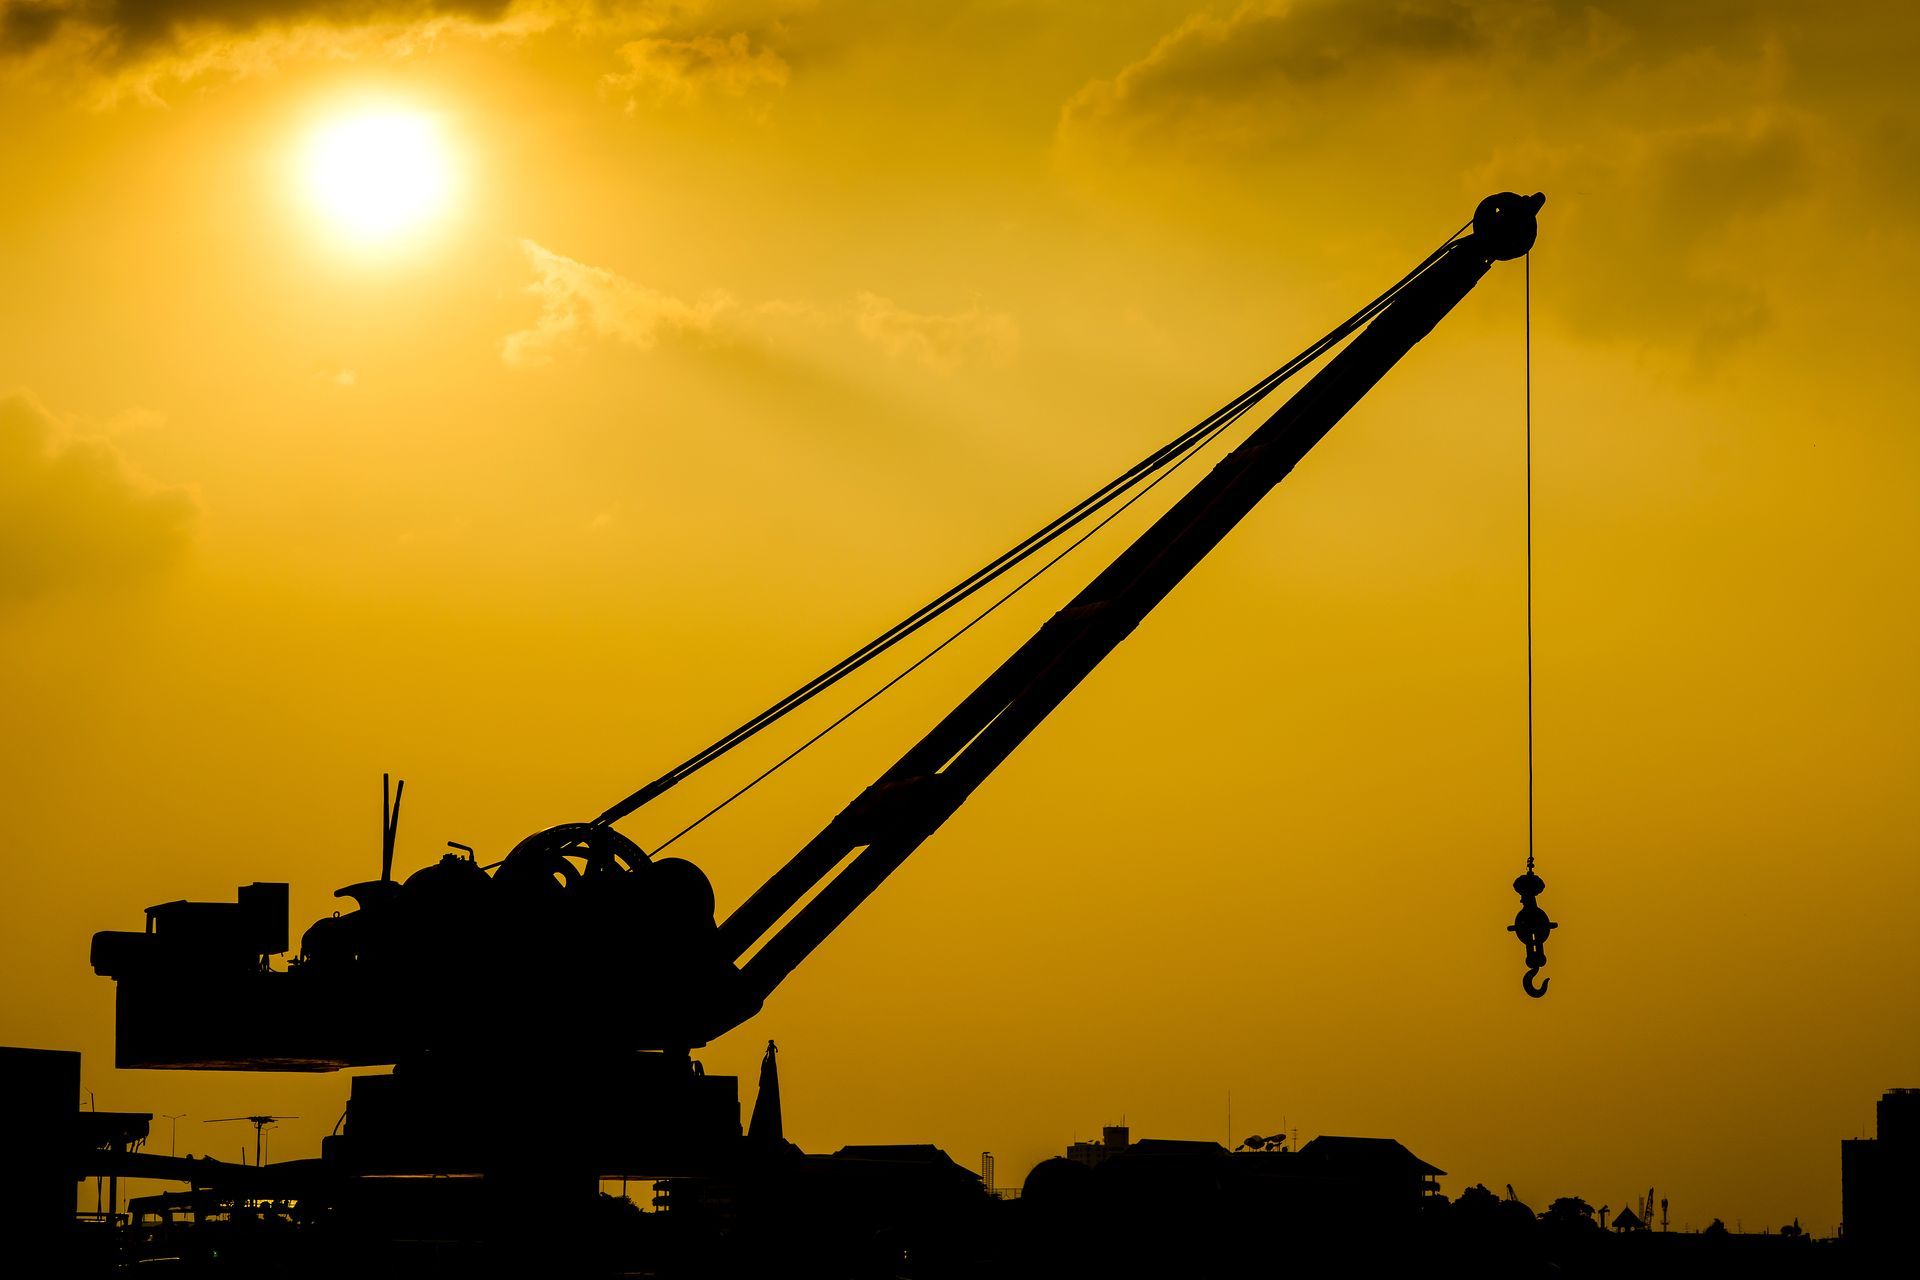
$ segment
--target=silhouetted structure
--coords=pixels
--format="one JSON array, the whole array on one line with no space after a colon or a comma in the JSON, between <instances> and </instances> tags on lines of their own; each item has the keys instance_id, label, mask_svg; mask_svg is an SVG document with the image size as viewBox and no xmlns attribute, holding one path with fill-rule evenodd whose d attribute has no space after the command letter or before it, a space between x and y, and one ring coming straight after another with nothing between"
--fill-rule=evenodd
<instances>
[{"instance_id":1,"label":"silhouetted structure","mask_svg":"<svg viewBox=\"0 0 1920 1280\"><path fill-rule=\"evenodd\" d=\"M977 1268L990 1251L990 1200L979 1178L932 1144L855 1144L826 1155L808 1155L790 1147L766 1159L739 1164L721 1175L663 1181L656 1195L666 1227L684 1250L674 1256L685 1275L780 1273L840 1275L941 1274L946 1267Z\"/></svg>"},{"instance_id":2,"label":"silhouetted structure","mask_svg":"<svg viewBox=\"0 0 1920 1280\"><path fill-rule=\"evenodd\" d=\"M1130 1144L1130 1132L1126 1125L1103 1126L1102 1137L1098 1140L1072 1143L1066 1150L1066 1158L1088 1167L1096 1167L1111 1158L1127 1150Z\"/></svg>"},{"instance_id":3,"label":"silhouetted structure","mask_svg":"<svg viewBox=\"0 0 1920 1280\"><path fill-rule=\"evenodd\" d=\"M1884 1093L1876 1105L1876 1137L1841 1140L1842 1232L1849 1245L1879 1253L1898 1250L1920 1258L1920 1088L1895 1088Z\"/></svg>"},{"instance_id":4,"label":"silhouetted structure","mask_svg":"<svg viewBox=\"0 0 1920 1280\"><path fill-rule=\"evenodd\" d=\"M770 1039L763 1055L755 1100L747 1135L750 1141L758 1145L784 1144L784 1127L776 1060L778 1047Z\"/></svg>"},{"instance_id":5,"label":"silhouetted structure","mask_svg":"<svg viewBox=\"0 0 1920 1280\"><path fill-rule=\"evenodd\" d=\"M72 1232L80 1137L77 1118L81 1088L79 1053L20 1048L0 1048L0 1133L5 1134L5 1152L0 1157L0 1203L6 1206L12 1248L24 1251L27 1256L56 1256Z\"/></svg>"},{"instance_id":6,"label":"silhouetted structure","mask_svg":"<svg viewBox=\"0 0 1920 1280\"><path fill-rule=\"evenodd\" d=\"M1312 1139L1296 1153L1279 1152L1265 1153L1270 1158L1292 1156L1315 1177L1344 1181L1383 1204L1405 1204L1439 1194L1438 1178L1445 1176L1444 1171L1419 1159L1394 1139L1333 1136L1322 1136Z\"/></svg>"},{"instance_id":7,"label":"silhouetted structure","mask_svg":"<svg viewBox=\"0 0 1920 1280\"><path fill-rule=\"evenodd\" d=\"M119 1183L129 1155L146 1142L152 1114L80 1108L80 1055L73 1052L0 1047L0 1211L9 1233L45 1249L74 1234L76 1183L90 1177L98 1180L97 1208L91 1213L91 1225L110 1228L120 1216ZM13 1239L0 1239L0 1249L13 1249Z\"/></svg>"},{"instance_id":8,"label":"silhouetted structure","mask_svg":"<svg viewBox=\"0 0 1920 1280\"><path fill-rule=\"evenodd\" d=\"M1279 1144L1234 1152L1229 1167L1237 1175L1342 1183L1382 1203L1404 1202L1439 1193L1437 1181L1445 1172L1419 1159L1393 1139L1331 1136L1314 1137L1297 1152L1284 1150ZM1210 1141L1150 1139L1132 1141L1128 1126L1104 1126L1101 1140L1072 1143L1067 1149L1064 1159L1093 1170L1124 1157L1146 1162L1208 1160L1229 1156L1225 1147Z\"/></svg>"},{"instance_id":9,"label":"silhouetted structure","mask_svg":"<svg viewBox=\"0 0 1920 1280\"><path fill-rule=\"evenodd\" d=\"M1194 1274L1195 1266L1220 1266L1241 1255L1247 1239L1287 1240L1289 1252L1347 1243L1371 1258L1411 1242L1429 1202L1439 1203L1436 1180L1443 1173L1389 1138L1317 1137L1295 1152L1278 1146L1230 1152L1216 1141L1134 1139L1124 1126L1108 1126L1099 1142L1074 1143L1064 1156L1043 1162L1029 1174L1019 1201L1023 1274L1065 1273L1067 1269L1116 1274Z\"/></svg>"},{"instance_id":10,"label":"silhouetted structure","mask_svg":"<svg viewBox=\"0 0 1920 1280\"><path fill-rule=\"evenodd\" d=\"M597 817L536 832L488 867L461 846L399 882L393 872L400 795L383 792L380 877L338 889L355 907L313 922L290 957L286 884L245 885L232 903L171 902L148 909L144 931L96 934L93 967L117 982L116 1061L121 1067L301 1071L392 1064L391 1074L355 1078L344 1122L298 1200L376 1225L407 1213L527 1246L499 1256L550 1267L534 1246L571 1241L602 1208L594 1192L602 1175L666 1180L670 1205L730 1203L791 1227L791 1205L861 1204L845 1221L866 1227L883 1205L928 1240L987 1201L975 1177L930 1148L844 1148L831 1157L802 1156L784 1143L771 1044L750 1142L741 1130L737 1080L707 1076L691 1053L754 1015L773 990L943 824L1043 721L1494 266L1528 253L1544 197L1499 193L1479 202L1468 234L1451 237L1401 280L1280 369L835 667ZM611 825L979 591L1215 440L1279 386L1325 357L1319 369L920 740L721 921L710 881L691 861L650 855ZM1384 1180L1323 1154L1258 1152L1271 1170L1229 1161L1236 1196L1263 1178L1319 1188L1330 1205ZM1227 1157L1216 1144L1143 1143L1100 1164L1115 1188L1160 1175L1183 1196L1200 1195L1199 1172ZM555 1110L592 1100L591 1123L555 1122ZM484 1184L480 1192L425 1184L469 1179Z\"/></svg>"},{"instance_id":11,"label":"silhouetted structure","mask_svg":"<svg viewBox=\"0 0 1920 1280\"><path fill-rule=\"evenodd\" d=\"M95 1153L105 1159L82 1157L83 1168L104 1183L105 1196L96 1211L108 1225L117 1223L120 1211L119 1194L120 1161L115 1157L123 1157L138 1150L149 1137L152 1113L104 1112L88 1109L76 1113L78 1141L83 1153Z\"/></svg>"}]
</instances>

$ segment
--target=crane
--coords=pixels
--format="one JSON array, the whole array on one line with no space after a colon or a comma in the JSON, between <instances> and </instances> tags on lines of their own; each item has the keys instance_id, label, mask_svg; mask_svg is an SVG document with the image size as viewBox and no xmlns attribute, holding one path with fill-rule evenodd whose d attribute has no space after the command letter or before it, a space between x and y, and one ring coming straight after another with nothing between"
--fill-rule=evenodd
<instances>
[{"instance_id":1,"label":"crane","mask_svg":"<svg viewBox=\"0 0 1920 1280\"><path fill-rule=\"evenodd\" d=\"M125 1067L312 1071L393 1063L391 1075L356 1077L343 1132L327 1142L350 1145L368 1167L468 1166L487 1158L463 1132L472 1113L495 1116L495 1142L532 1148L554 1140L540 1099L586 1093L605 1101L588 1138L598 1168L641 1176L674 1166L740 1124L736 1082L704 1074L689 1054L754 1015L771 993L909 858L1298 463L1499 262L1521 258L1533 245L1543 196L1500 193L1479 202L1471 222L1378 299L1260 384L1095 495L1134 492L1144 476L1159 479L1314 358L1336 351L1308 381L1170 506L891 766L721 920L710 881L693 861L648 853L613 825L734 744L1058 536L1059 522L902 625L712 747L587 822L565 823L528 836L492 867L454 850L400 882L391 876L400 795L382 806L382 877L338 890L357 907L315 922L283 970L270 960L287 949L285 884L243 885L235 903L170 903L150 908L145 932L100 932L93 941L94 969L117 982L116 1062ZM220 1016L232 1007L249 1010L242 1023Z\"/></svg>"}]
</instances>

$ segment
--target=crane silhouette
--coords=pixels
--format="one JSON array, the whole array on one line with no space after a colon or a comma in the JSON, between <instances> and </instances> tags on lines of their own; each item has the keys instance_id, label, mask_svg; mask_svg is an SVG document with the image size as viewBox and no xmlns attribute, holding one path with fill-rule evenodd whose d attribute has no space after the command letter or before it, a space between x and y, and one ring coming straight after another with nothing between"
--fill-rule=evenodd
<instances>
[{"instance_id":1,"label":"crane silhouette","mask_svg":"<svg viewBox=\"0 0 1920 1280\"><path fill-rule=\"evenodd\" d=\"M256 1131L255 1168L262 1165L264 1134L266 1130L283 1120L300 1118L292 1115L250 1115L245 1116L218 1118L202 1121L209 1124L215 1123L244 1122L252 1124Z\"/></svg>"},{"instance_id":2,"label":"crane silhouette","mask_svg":"<svg viewBox=\"0 0 1920 1280\"><path fill-rule=\"evenodd\" d=\"M690 1053L740 1026L921 847L1332 430L1500 262L1523 259L1534 243L1543 196L1500 192L1481 201L1471 220L1384 292L1232 400L811 680L593 818L539 830L484 867L464 848L395 881L391 871L400 793L384 804L380 878L336 890L358 906L314 921L285 968L265 960L292 951L285 882L243 884L232 903L165 903L151 909L145 931L100 931L92 942L94 971L117 981L116 1059L121 1065L169 1069L310 1070L393 1065L393 1073L355 1079L338 1149L378 1154L381 1168L434 1174L558 1168L626 1173L678 1171L685 1153L725 1153L741 1138L736 1080L708 1076ZM722 918L710 877L692 860L663 853L759 780L749 782L648 852L614 825L965 601L992 599L846 715L852 714L960 636L1241 421L1284 383L1318 365L1299 388L1192 482L943 717ZM593 1127L545 1123L552 1096L582 1089L607 1103ZM1550 919L1525 903L1518 930L1537 975ZM504 1108L511 1149L461 1118ZM762 778L841 723L836 720L757 777ZM635 988L625 970L644 957L650 981ZM250 1011L242 1029L230 1025L234 1008ZM185 974L196 998L175 997ZM263 1133L273 1117L243 1117Z\"/></svg>"}]
</instances>

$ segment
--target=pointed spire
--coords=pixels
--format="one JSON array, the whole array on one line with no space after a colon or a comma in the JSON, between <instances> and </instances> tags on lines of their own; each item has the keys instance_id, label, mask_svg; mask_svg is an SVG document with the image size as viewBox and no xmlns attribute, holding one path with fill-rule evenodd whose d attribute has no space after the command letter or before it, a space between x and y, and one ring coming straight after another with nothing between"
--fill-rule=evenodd
<instances>
[{"instance_id":1,"label":"pointed spire","mask_svg":"<svg viewBox=\"0 0 1920 1280\"><path fill-rule=\"evenodd\" d=\"M761 1062L758 1089L749 1124L748 1137L750 1141L772 1145L784 1143L782 1111L776 1062L777 1047L773 1041L769 1040Z\"/></svg>"}]
</instances>

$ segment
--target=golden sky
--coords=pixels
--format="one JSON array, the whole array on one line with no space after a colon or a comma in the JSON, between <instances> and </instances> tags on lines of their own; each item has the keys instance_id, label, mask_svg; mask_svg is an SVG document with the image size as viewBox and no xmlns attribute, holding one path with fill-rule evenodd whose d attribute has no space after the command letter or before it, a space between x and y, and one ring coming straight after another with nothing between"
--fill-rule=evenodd
<instances>
[{"instance_id":1,"label":"golden sky","mask_svg":"<svg viewBox=\"0 0 1920 1280\"><path fill-rule=\"evenodd\" d=\"M112 1072L111 985L88 970L88 938L170 898L222 899L253 878L293 882L295 934L377 866L377 775L407 777L402 870L458 839L494 856L537 827L589 817L804 679L1263 374L1412 266L1494 190L1548 192L1533 268L1540 860L1553 917L1549 999L1523 997L1509 883L1524 859L1521 266L1503 264L753 1020L703 1056L748 1078L765 1038L780 1040L790 1136L815 1151L857 1141L936 1141L966 1164L991 1147L1007 1180L1107 1121L1174 1138L1251 1132L1391 1134L1466 1184L1618 1204L1654 1184L1680 1222L1835 1225L1839 1138L1862 1134L1883 1088L1920 1083L1917 534L1912 300L1920 278L1920 22L1899 4L1295 0L1291 3L385 3L381 0L0 0L0 842L0 1042L83 1049L99 1106L186 1113L180 1149L232 1154L205 1116L285 1111L274 1156L314 1155L346 1094L345 1078ZM891 697L685 843L730 907L1142 526L1140 507ZM653 845L897 669L894 663L624 825ZM418 148L389 160L415 202L365 207L324 166L371 116Z\"/></svg>"}]
</instances>

